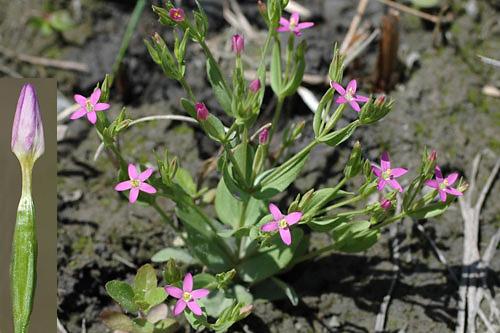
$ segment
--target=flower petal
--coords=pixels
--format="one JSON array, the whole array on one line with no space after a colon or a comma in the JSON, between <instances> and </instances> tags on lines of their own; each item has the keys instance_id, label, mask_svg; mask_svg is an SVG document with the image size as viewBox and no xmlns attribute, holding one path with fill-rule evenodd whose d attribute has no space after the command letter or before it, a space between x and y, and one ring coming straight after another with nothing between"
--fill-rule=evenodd
<instances>
[{"instance_id":1,"label":"flower petal","mask_svg":"<svg viewBox=\"0 0 500 333\"><path fill-rule=\"evenodd\" d=\"M302 22L297 25L297 28L300 30L306 29L311 27L315 25L314 24L313 22Z\"/></svg>"},{"instance_id":2,"label":"flower petal","mask_svg":"<svg viewBox=\"0 0 500 333\"><path fill-rule=\"evenodd\" d=\"M439 184L437 180L433 179L429 180L428 179L425 183L425 185L426 185L432 188L437 189L439 188Z\"/></svg>"},{"instance_id":3,"label":"flower petal","mask_svg":"<svg viewBox=\"0 0 500 333\"><path fill-rule=\"evenodd\" d=\"M101 95L101 90L98 88L94 90L89 99L92 105L93 105L97 104Z\"/></svg>"},{"instance_id":4,"label":"flower petal","mask_svg":"<svg viewBox=\"0 0 500 333\"><path fill-rule=\"evenodd\" d=\"M359 102L368 102L369 100L369 98L364 96L358 95L357 94L354 98L354 100L358 101Z\"/></svg>"},{"instance_id":5,"label":"flower petal","mask_svg":"<svg viewBox=\"0 0 500 333\"><path fill-rule=\"evenodd\" d=\"M393 175L395 177L399 177L407 173L408 171L407 169L403 168L395 168L391 169L391 175Z\"/></svg>"},{"instance_id":6,"label":"flower petal","mask_svg":"<svg viewBox=\"0 0 500 333\"><path fill-rule=\"evenodd\" d=\"M270 232L274 231L278 229L278 221L272 221L263 225L262 224L261 230L265 232Z\"/></svg>"},{"instance_id":7,"label":"flower petal","mask_svg":"<svg viewBox=\"0 0 500 333\"><path fill-rule=\"evenodd\" d=\"M129 202L131 203L135 203L137 200L139 193L139 189L137 188L131 188L129 195Z\"/></svg>"},{"instance_id":8,"label":"flower petal","mask_svg":"<svg viewBox=\"0 0 500 333\"><path fill-rule=\"evenodd\" d=\"M279 230L280 236L283 242L288 246L292 243L291 234L289 228L280 228Z\"/></svg>"},{"instance_id":9,"label":"flower petal","mask_svg":"<svg viewBox=\"0 0 500 333\"><path fill-rule=\"evenodd\" d=\"M147 168L147 169L139 174L137 178L138 179L141 181L145 181L146 180L150 177L154 170L153 168Z\"/></svg>"},{"instance_id":10,"label":"flower petal","mask_svg":"<svg viewBox=\"0 0 500 333\"><path fill-rule=\"evenodd\" d=\"M97 119L96 113L94 112L87 112L87 119L88 119L90 123L95 124Z\"/></svg>"},{"instance_id":11,"label":"flower petal","mask_svg":"<svg viewBox=\"0 0 500 333\"><path fill-rule=\"evenodd\" d=\"M446 202L447 196L446 192L442 190L439 190L439 195L442 202Z\"/></svg>"},{"instance_id":12,"label":"flower petal","mask_svg":"<svg viewBox=\"0 0 500 333\"><path fill-rule=\"evenodd\" d=\"M359 111L361 110L359 105L356 101L352 100L349 103L352 108L357 112L361 112Z\"/></svg>"},{"instance_id":13,"label":"flower petal","mask_svg":"<svg viewBox=\"0 0 500 333\"><path fill-rule=\"evenodd\" d=\"M202 311L199 305L193 300L193 301L188 302L187 305L189 308L193 313L194 314L198 316L202 315Z\"/></svg>"},{"instance_id":14,"label":"flower petal","mask_svg":"<svg viewBox=\"0 0 500 333\"><path fill-rule=\"evenodd\" d=\"M390 168L390 163L389 154L387 152L383 152L381 156L381 167L382 171L384 171Z\"/></svg>"},{"instance_id":15,"label":"flower petal","mask_svg":"<svg viewBox=\"0 0 500 333\"><path fill-rule=\"evenodd\" d=\"M457 179L459 175L457 172L455 172L451 174L445 179L448 181L448 185L453 185Z\"/></svg>"},{"instance_id":16,"label":"flower petal","mask_svg":"<svg viewBox=\"0 0 500 333\"><path fill-rule=\"evenodd\" d=\"M174 316L177 316L184 311L184 310L186 306L187 305L185 301L181 299L179 299L176 304L173 312Z\"/></svg>"},{"instance_id":17,"label":"flower petal","mask_svg":"<svg viewBox=\"0 0 500 333\"><path fill-rule=\"evenodd\" d=\"M303 215L302 212L293 212L287 215L286 215L284 219L285 219L288 225L292 225L297 223L298 222L299 222Z\"/></svg>"},{"instance_id":18,"label":"flower petal","mask_svg":"<svg viewBox=\"0 0 500 333\"><path fill-rule=\"evenodd\" d=\"M446 192L452 195L457 196L462 196L463 194L463 193L454 188L449 187L445 189Z\"/></svg>"},{"instance_id":19,"label":"flower petal","mask_svg":"<svg viewBox=\"0 0 500 333\"><path fill-rule=\"evenodd\" d=\"M124 181L119 183L115 186L115 190L118 191L124 191L129 189L132 188L132 185L130 181Z\"/></svg>"},{"instance_id":20,"label":"flower petal","mask_svg":"<svg viewBox=\"0 0 500 333\"><path fill-rule=\"evenodd\" d=\"M81 106L85 108L86 106L87 98L79 94L75 94L74 97L75 102L79 104Z\"/></svg>"},{"instance_id":21,"label":"flower petal","mask_svg":"<svg viewBox=\"0 0 500 333\"><path fill-rule=\"evenodd\" d=\"M210 290L202 288L203 289L197 289L192 291L191 294L191 295L193 299L197 299L205 297L210 293Z\"/></svg>"},{"instance_id":22,"label":"flower petal","mask_svg":"<svg viewBox=\"0 0 500 333\"><path fill-rule=\"evenodd\" d=\"M193 288L193 278L191 274L192 273L187 273L184 278L183 283L183 290L186 292L191 292Z\"/></svg>"},{"instance_id":23,"label":"flower petal","mask_svg":"<svg viewBox=\"0 0 500 333\"><path fill-rule=\"evenodd\" d=\"M443 176L441 170L438 166L436 166L435 171L435 175L438 182L441 183L443 182Z\"/></svg>"},{"instance_id":24,"label":"flower petal","mask_svg":"<svg viewBox=\"0 0 500 333\"><path fill-rule=\"evenodd\" d=\"M70 119L74 120L77 119L78 119L86 115L86 110L82 108L79 109L71 114Z\"/></svg>"},{"instance_id":25,"label":"flower petal","mask_svg":"<svg viewBox=\"0 0 500 333\"><path fill-rule=\"evenodd\" d=\"M299 13L297 12L293 12L290 17L290 23L295 22L293 23L298 24L299 22L300 16L299 18Z\"/></svg>"},{"instance_id":26,"label":"flower petal","mask_svg":"<svg viewBox=\"0 0 500 333\"><path fill-rule=\"evenodd\" d=\"M276 29L279 32L286 32L290 31L289 27L287 26L281 26Z\"/></svg>"},{"instance_id":27,"label":"flower petal","mask_svg":"<svg viewBox=\"0 0 500 333\"><path fill-rule=\"evenodd\" d=\"M280 210L275 204L271 203L269 205L269 210L273 217L275 221L278 221L282 219L283 217L283 215Z\"/></svg>"},{"instance_id":28,"label":"flower petal","mask_svg":"<svg viewBox=\"0 0 500 333\"><path fill-rule=\"evenodd\" d=\"M357 87L357 83L355 79L354 79L352 80L351 80L348 84L346 88L346 90L351 90L353 95L354 95L355 91L356 93Z\"/></svg>"},{"instance_id":29,"label":"flower petal","mask_svg":"<svg viewBox=\"0 0 500 333\"><path fill-rule=\"evenodd\" d=\"M339 94L344 95L345 95L345 90L339 83L331 81L330 85L331 85L332 88L336 90Z\"/></svg>"},{"instance_id":30,"label":"flower petal","mask_svg":"<svg viewBox=\"0 0 500 333\"><path fill-rule=\"evenodd\" d=\"M286 18L282 17L279 19L279 23L280 25L288 30L289 30L289 24L290 24L288 20Z\"/></svg>"},{"instance_id":31,"label":"flower petal","mask_svg":"<svg viewBox=\"0 0 500 333\"><path fill-rule=\"evenodd\" d=\"M137 179L138 177L138 173L135 165L130 163L128 166L128 174L131 180L132 179Z\"/></svg>"},{"instance_id":32,"label":"flower petal","mask_svg":"<svg viewBox=\"0 0 500 333\"><path fill-rule=\"evenodd\" d=\"M139 190L140 190L147 193L152 194L156 193L157 191L154 187L147 183L141 183L139 186Z\"/></svg>"},{"instance_id":33,"label":"flower petal","mask_svg":"<svg viewBox=\"0 0 500 333\"><path fill-rule=\"evenodd\" d=\"M180 288L170 285L166 285L164 288L168 295L178 299L182 298L183 294L183 292Z\"/></svg>"},{"instance_id":34,"label":"flower petal","mask_svg":"<svg viewBox=\"0 0 500 333\"><path fill-rule=\"evenodd\" d=\"M94 106L94 110L97 111L102 111L106 110L110 108L110 104L106 103L98 103Z\"/></svg>"},{"instance_id":35,"label":"flower petal","mask_svg":"<svg viewBox=\"0 0 500 333\"><path fill-rule=\"evenodd\" d=\"M401 186L396 180L392 179L391 180L387 180L387 183L393 188L400 192L403 192L403 188Z\"/></svg>"},{"instance_id":36,"label":"flower petal","mask_svg":"<svg viewBox=\"0 0 500 333\"><path fill-rule=\"evenodd\" d=\"M343 104L347 102L347 101L344 96L339 96L336 100L335 102L338 104Z\"/></svg>"},{"instance_id":37,"label":"flower petal","mask_svg":"<svg viewBox=\"0 0 500 333\"><path fill-rule=\"evenodd\" d=\"M378 177L380 177L382 173L381 169L374 165L372 165L371 168L372 172Z\"/></svg>"},{"instance_id":38,"label":"flower petal","mask_svg":"<svg viewBox=\"0 0 500 333\"><path fill-rule=\"evenodd\" d=\"M382 191L386 184L386 180L382 179L379 179L378 183L377 188L378 191Z\"/></svg>"}]
</instances>

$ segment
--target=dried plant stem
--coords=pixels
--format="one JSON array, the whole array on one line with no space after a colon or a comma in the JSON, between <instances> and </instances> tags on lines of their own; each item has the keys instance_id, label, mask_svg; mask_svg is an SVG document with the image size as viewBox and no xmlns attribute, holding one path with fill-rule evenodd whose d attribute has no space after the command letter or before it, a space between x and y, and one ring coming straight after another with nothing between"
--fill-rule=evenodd
<instances>
[{"instance_id":1,"label":"dried plant stem","mask_svg":"<svg viewBox=\"0 0 500 333\"><path fill-rule=\"evenodd\" d=\"M358 28L359 24L368 4L368 0L360 0L357 8L356 13L350 25L347 33L341 45L340 49L340 53L345 54L349 47L351 45Z\"/></svg>"}]
</instances>

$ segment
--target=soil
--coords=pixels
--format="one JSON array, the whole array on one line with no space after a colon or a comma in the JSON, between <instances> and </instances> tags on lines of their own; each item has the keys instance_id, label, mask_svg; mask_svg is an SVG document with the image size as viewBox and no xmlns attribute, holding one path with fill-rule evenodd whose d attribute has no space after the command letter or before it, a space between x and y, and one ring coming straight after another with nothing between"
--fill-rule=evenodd
<instances>
[{"instance_id":1,"label":"soil","mask_svg":"<svg viewBox=\"0 0 500 333\"><path fill-rule=\"evenodd\" d=\"M481 54L496 58L500 57L500 38L499 9L486 1L455 1L449 11L455 19L440 30L413 16L399 14L399 80L389 95L396 99L395 110L381 122L358 130L350 141L337 149L321 146L314 151L302 175L280 201L285 206L297 192L335 184L355 139L360 140L366 157L375 161L385 148L398 164L414 170L418 165L422 149L426 146L437 150L445 173L454 170L469 176L472 158L483 149L499 154L500 140L498 133L500 100L481 93L484 84L499 85L500 69L480 63L476 55ZM69 332L80 332L83 319L88 333L106 332L99 318L100 311L115 306L104 290L104 284L111 279L131 279L137 267L148 262L157 251L178 241L173 231L164 225L154 211L142 205L131 205L113 190L116 174L105 153L93 160L99 140L85 121L66 122L67 135L59 144L58 216L59 318ZM372 332L380 306L390 287L394 274L389 243L391 239L387 229L378 243L366 252L353 255L335 253L319 260L300 264L279 277L295 288L300 297L299 306L292 306L287 300L257 301L252 315L232 328L234 332ZM397 237L400 242L400 271L387 315L387 332L453 332L457 313L457 287L446 267L439 263L427 241L409 219L399 227ZM43 55L56 49L59 57L89 64L90 72L86 75L50 70L45 74L59 77L62 102L76 92L87 94L111 67L135 1L85 1L76 32L44 38L32 48ZM116 87L112 94L110 114L116 115L124 105L132 117L169 113L180 114L178 99L184 95L180 86L165 77L149 57L142 40L156 30L171 40L168 29L159 25L150 9L146 8L131 43ZM123 135L123 149L131 159L152 162L152 151L162 151L167 148L194 174L200 172L202 162L216 152L217 147L205 139L198 130L183 124L161 121L133 127ZM311 10L315 28L305 31L303 37L308 43L306 73L323 75L327 73L334 41L341 43L356 10L355 2L346 0L330 1L300 1ZM454 272L459 274L462 252L462 219L456 203L443 217L420 222L443 253ZM202 1L210 18L210 45L219 52L223 63L229 56L229 38L234 32L222 18L222 0ZM204 79L204 60L198 47L189 46L187 77L196 94L214 113L222 114ZM345 78L357 78L363 93L372 93L378 43L374 43L346 69ZM481 249L485 247L495 229L499 227L500 203L494 198L500 190L500 183L496 182L483 209L481 223ZM307 120L306 129L295 150L311 138L311 112L298 96L292 96L285 104L285 123ZM362 23L373 28L379 26L386 9L380 2L370 1ZM256 27L262 28L254 1L240 1L243 12ZM493 288L499 288L500 259L497 255L491 263ZM480 181L484 182L492 165L492 158L486 157L480 171ZM323 235L312 233L310 247L315 248L329 241ZM310 89L320 98L326 87L310 85ZM34 69L19 63L17 70L24 74ZM251 40L246 46L250 54L256 46ZM187 7L194 7L192 1L187 1ZM173 205L165 201L167 211Z\"/></svg>"}]
</instances>

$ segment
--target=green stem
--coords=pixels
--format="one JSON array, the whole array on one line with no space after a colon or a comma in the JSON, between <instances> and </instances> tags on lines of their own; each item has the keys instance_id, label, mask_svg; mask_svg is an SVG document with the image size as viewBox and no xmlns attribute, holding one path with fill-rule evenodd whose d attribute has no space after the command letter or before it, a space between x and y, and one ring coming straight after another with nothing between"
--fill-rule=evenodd
<instances>
[{"instance_id":1,"label":"green stem","mask_svg":"<svg viewBox=\"0 0 500 333\"><path fill-rule=\"evenodd\" d=\"M295 260L292 262L292 266L309 260L327 252L331 251L335 249L335 243L329 245L308 253L299 257Z\"/></svg>"},{"instance_id":2,"label":"green stem","mask_svg":"<svg viewBox=\"0 0 500 333\"><path fill-rule=\"evenodd\" d=\"M129 21L124 35L122 41L119 51L116 57L112 67L112 76L115 77L119 69L126 52L128 48L129 44L146 4L146 0L138 0L132 13L131 17Z\"/></svg>"},{"instance_id":3,"label":"green stem","mask_svg":"<svg viewBox=\"0 0 500 333\"><path fill-rule=\"evenodd\" d=\"M205 42L206 41L200 40L199 43L207 57L217 71L222 80L223 88L227 91L230 96L231 94L231 90L230 90L225 78L218 64L208 46Z\"/></svg>"},{"instance_id":4,"label":"green stem","mask_svg":"<svg viewBox=\"0 0 500 333\"><path fill-rule=\"evenodd\" d=\"M330 211L337 208L350 204L357 202L363 199L364 199L365 196L363 195L358 195L346 200L342 201L330 206L325 208L323 211L326 212Z\"/></svg>"},{"instance_id":5,"label":"green stem","mask_svg":"<svg viewBox=\"0 0 500 333\"><path fill-rule=\"evenodd\" d=\"M196 99L191 87L187 82L184 77L180 79L179 78L179 82L188 95L188 96L194 104L195 102L196 104Z\"/></svg>"},{"instance_id":6,"label":"green stem","mask_svg":"<svg viewBox=\"0 0 500 333\"><path fill-rule=\"evenodd\" d=\"M277 96L278 99L274 113L272 121L272 125L270 129L269 136L269 142L271 142L273 136L277 128L284 102L284 97Z\"/></svg>"},{"instance_id":7,"label":"green stem","mask_svg":"<svg viewBox=\"0 0 500 333\"><path fill-rule=\"evenodd\" d=\"M286 54L287 58L286 63L284 80L285 84L285 87L288 81L291 68L291 58L292 60L294 42L295 38L293 37L296 36L292 33L293 34L289 34L288 45Z\"/></svg>"},{"instance_id":8,"label":"green stem","mask_svg":"<svg viewBox=\"0 0 500 333\"><path fill-rule=\"evenodd\" d=\"M406 213L402 212L402 213L396 215L386 220L381 223L371 226L371 230L372 229L378 230L403 218L406 216Z\"/></svg>"}]
</instances>

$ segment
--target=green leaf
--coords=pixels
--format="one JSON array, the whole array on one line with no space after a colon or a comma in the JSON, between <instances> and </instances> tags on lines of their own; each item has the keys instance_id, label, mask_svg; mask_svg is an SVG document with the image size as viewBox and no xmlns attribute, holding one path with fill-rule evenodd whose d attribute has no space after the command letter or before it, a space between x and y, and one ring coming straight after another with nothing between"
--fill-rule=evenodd
<instances>
[{"instance_id":1,"label":"green leaf","mask_svg":"<svg viewBox=\"0 0 500 333\"><path fill-rule=\"evenodd\" d=\"M276 239L280 236L277 233L274 235L277 245L273 246L270 248L263 248L259 249L258 253L248 258L243 259L239 267L238 273L244 282L254 283L261 281L276 274L286 267L291 261L296 253L301 247L301 242L304 234L300 228L292 228L292 244L288 247Z\"/></svg>"},{"instance_id":2,"label":"green leaf","mask_svg":"<svg viewBox=\"0 0 500 333\"><path fill-rule=\"evenodd\" d=\"M308 222L307 225L313 230L319 232L327 232L332 230L341 224L349 221L349 218L345 216L342 216L338 217L328 218L318 219L314 219Z\"/></svg>"},{"instance_id":3,"label":"green leaf","mask_svg":"<svg viewBox=\"0 0 500 333\"><path fill-rule=\"evenodd\" d=\"M303 215L302 219L303 221L315 215L317 211L324 207L327 203L334 200L347 195L351 193L334 188L324 188L318 190L314 192L311 198L302 208Z\"/></svg>"},{"instance_id":4,"label":"green leaf","mask_svg":"<svg viewBox=\"0 0 500 333\"><path fill-rule=\"evenodd\" d=\"M166 262L170 259L174 259L177 261L187 264L193 264L197 261L192 257L188 251L184 249L174 248L165 248L153 255L154 256L150 259L154 262Z\"/></svg>"},{"instance_id":5,"label":"green leaf","mask_svg":"<svg viewBox=\"0 0 500 333\"><path fill-rule=\"evenodd\" d=\"M320 141L325 143L331 146L337 146L349 138L354 132L359 125L359 122L356 120L345 127L336 131L330 133L323 136L319 138Z\"/></svg>"},{"instance_id":6,"label":"green leaf","mask_svg":"<svg viewBox=\"0 0 500 333\"><path fill-rule=\"evenodd\" d=\"M257 198L264 200L271 198L277 194L283 192L299 175L308 159L309 153L308 153L301 156L291 163L285 163L274 169L265 176L262 179L260 183L260 190L253 195Z\"/></svg>"},{"instance_id":7,"label":"green leaf","mask_svg":"<svg viewBox=\"0 0 500 333\"><path fill-rule=\"evenodd\" d=\"M321 126L324 116L327 107L332 100L334 95L334 90L330 88L326 92L321 99L315 112L315 113L313 121L313 129L316 137L319 137L320 133Z\"/></svg>"},{"instance_id":8,"label":"green leaf","mask_svg":"<svg viewBox=\"0 0 500 333\"><path fill-rule=\"evenodd\" d=\"M208 286L216 284L217 282L216 278L212 275L207 273L201 273L199 274L198 274L193 277L194 283L193 282L194 289L207 288Z\"/></svg>"},{"instance_id":9,"label":"green leaf","mask_svg":"<svg viewBox=\"0 0 500 333\"><path fill-rule=\"evenodd\" d=\"M295 55L295 61L296 65L294 67L292 71L293 75L290 80L285 87L282 93L282 96L291 96L296 92L302 81L305 69L305 56L304 58L305 41L302 41L297 48Z\"/></svg>"},{"instance_id":10,"label":"green leaf","mask_svg":"<svg viewBox=\"0 0 500 333\"><path fill-rule=\"evenodd\" d=\"M417 7L422 8L432 8L436 7L440 4L440 0L411 0L412 4Z\"/></svg>"},{"instance_id":11,"label":"green leaf","mask_svg":"<svg viewBox=\"0 0 500 333\"><path fill-rule=\"evenodd\" d=\"M184 189L185 192L194 197L197 193L197 187L190 173L186 169L179 167L178 167L176 172L175 175L175 182Z\"/></svg>"},{"instance_id":12,"label":"green leaf","mask_svg":"<svg viewBox=\"0 0 500 333\"><path fill-rule=\"evenodd\" d=\"M167 298L167 294L164 289L160 287L156 287L147 291L144 298L151 308L163 302Z\"/></svg>"},{"instance_id":13,"label":"green leaf","mask_svg":"<svg viewBox=\"0 0 500 333\"><path fill-rule=\"evenodd\" d=\"M421 208L414 211L410 211L409 214L412 218L419 219L426 219L438 216L444 213L449 207L451 203L451 201L444 202L438 201L440 202L433 203L424 207Z\"/></svg>"},{"instance_id":14,"label":"green leaf","mask_svg":"<svg viewBox=\"0 0 500 333\"><path fill-rule=\"evenodd\" d=\"M293 287L292 287L283 281L275 277L271 277L271 281L282 291L294 306L298 305L299 299Z\"/></svg>"},{"instance_id":15,"label":"green leaf","mask_svg":"<svg viewBox=\"0 0 500 333\"><path fill-rule=\"evenodd\" d=\"M114 280L107 283L105 287L107 292L110 297L114 300L124 309L129 312L136 312L139 310L137 306L134 301L134 291L130 285L125 282Z\"/></svg>"},{"instance_id":16,"label":"green leaf","mask_svg":"<svg viewBox=\"0 0 500 333\"><path fill-rule=\"evenodd\" d=\"M185 98L181 98L181 104L184 109L189 115L195 119L196 119L197 115L197 114L194 103L189 100Z\"/></svg>"},{"instance_id":17,"label":"green leaf","mask_svg":"<svg viewBox=\"0 0 500 333\"><path fill-rule=\"evenodd\" d=\"M224 111L227 115L232 116L232 112L231 107L232 100L231 93L228 91L226 89L225 83L217 64L210 58L206 61L207 72L208 78L213 90L215 96Z\"/></svg>"},{"instance_id":18,"label":"green leaf","mask_svg":"<svg viewBox=\"0 0 500 333\"><path fill-rule=\"evenodd\" d=\"M337 250L349 253L361 252L373 246L377 241L380 235L380 230L370 229L370 222L366 221L357 221L355 222L350 222L341 224L333 230L333 237L335 241L335 246Z\"/></svg>"},{"instance_id":19,"label":"green leaf","mask_svg":"<svg viewBox=\"0 0 500 333\"><path fill-rule=\"evenodd\" d=\"M255 224L260 216L263 209L264 209L263 202L262 202L251 197L244 198L249 201L243 216L242 217L244 202L234 197L229 190L226 185L223 178L221 178L217 187L215 202L215 209L220 220L222 222L233 227L231 234L235 232L245 232L245 226L250 226ZM243 222L241 227L239 222ZM242 221L239 220L243 217Z\"/></svg>"},{"instance_id":20,"label":"green leaf","mask_svg":"<svg viewBox=\"0 0 500 333\"><path fill-rule=\"evenodd\" d=\"M281 96L282 77L281 60L281 56L280 43L278 39L275 39L272 52L271 63L270 67L271 75L271 85L272 89L277 96Z\"/></svg>"},{"instance_id":21,"label":"green leaf","mask_svg":"<svg viewBox=\"0 0 500 333\"><path fill-rule=\"evenodd\" d=\"M104 311L101 315L101 319L108 328L113 331L118 331L116 330L127 332L131 332L134 328L134 324L132 320L126 315L122 313L116 312Z\"/></svg>"},{"instance_id":22,"label":"green leaf","mask_svg":"<svg viewBox=\"0 0 500 333\"><path fill-rule=\"evenodd\" d=\"M74 22L71 17L68 11L64 10L57 10L59 11L52 12L49 16L48 21L53 29L62 32L66 31L70 29L74 26Z\"/></svg>"},{"instance_id":23,"label":"green leaf","mask_svg":"<svg viewBox=\"0 0 500 333\"><path fill-rule=\"evenodd\" d=\"M151 264L146 264L139 268L135 277L134 282L133 288L136 295L144 295L149 289L156 288L157 284L157 278L155 270Z\"/></svg>"},{"instance_id":24,"label":"green leaf","mask_svg":"<svg viewBox=\"0 0 500 333\"><path fill-rule=\"evenodd\" d=\"M179 326L178 322L175 319L169 318L161 320L159 322L155 323L155 329L153 333L173 333L178 331Z\"/></svg>"}]
</instances>

